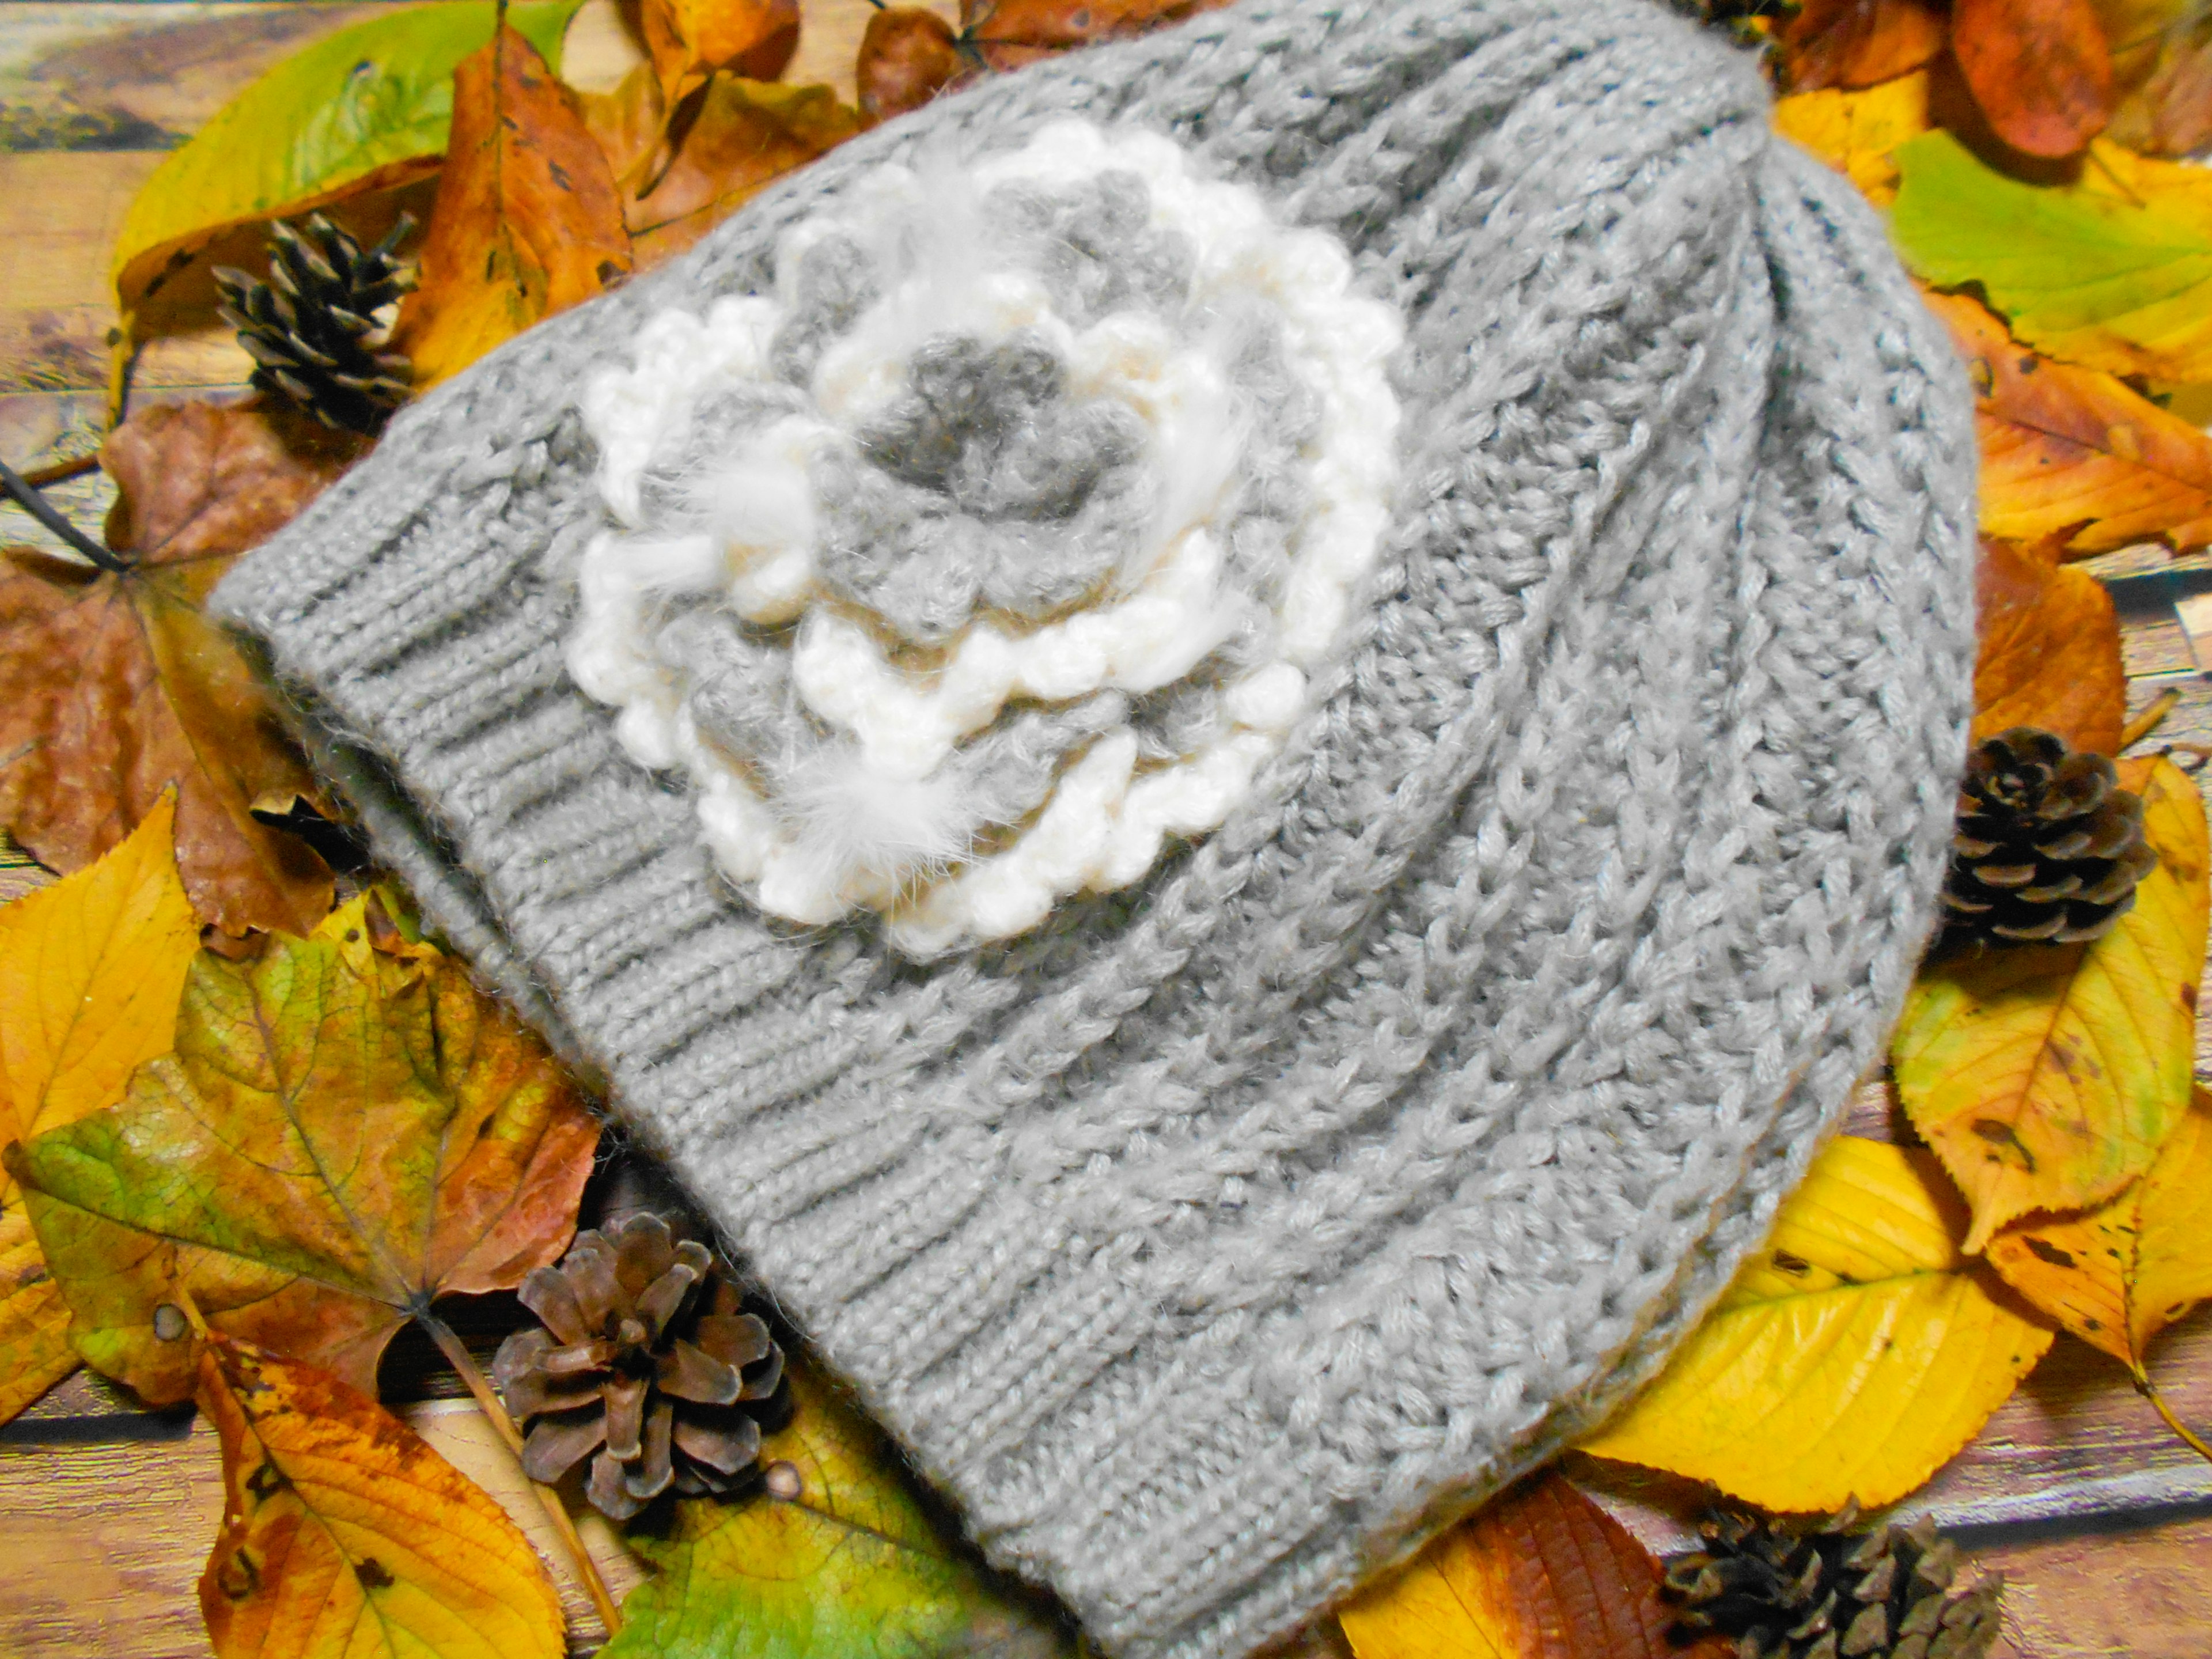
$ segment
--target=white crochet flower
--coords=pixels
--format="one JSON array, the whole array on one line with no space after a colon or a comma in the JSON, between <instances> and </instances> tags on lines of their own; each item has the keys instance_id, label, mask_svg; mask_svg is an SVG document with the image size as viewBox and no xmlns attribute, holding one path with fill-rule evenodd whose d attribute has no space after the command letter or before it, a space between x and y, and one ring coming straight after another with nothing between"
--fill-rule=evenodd
<instances>
[{"instance_id":1,"label":"white crochet flower","mask_svg":"<svg viewBox=\"0 0 2212 1659\"><path fill-rule=\"evenodd\" d=\"M1327 235L1279 224L1251 190L1196 179L1168 139L1068 123L955 175L884 167L779 244L775 295L723 300L704 318L665 311L640 331L632 366L602 374L584 398L615 530L587 549L568 664L581 689L620 712L618 737L640 764L687 773L718 865L765 912L811 925L866 907L906 952L924 956L1031 929L1063 896L1137 882L1172 842L1221 824L1304 709L1308 676L1336 637L1385 526L1399 412L1384 368L1401 335L1395 312L1352 293L1349 258Z\"/></svg>"}]
</instances>

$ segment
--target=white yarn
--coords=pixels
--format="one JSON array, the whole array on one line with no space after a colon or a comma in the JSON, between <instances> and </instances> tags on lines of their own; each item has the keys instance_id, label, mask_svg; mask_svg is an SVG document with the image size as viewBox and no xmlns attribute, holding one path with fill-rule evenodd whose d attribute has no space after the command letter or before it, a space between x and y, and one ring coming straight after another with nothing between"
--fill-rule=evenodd
<instances>
[{"instance_id":1,"label":"white yarn","mask_svg":"<svg viewBox=\"0 0 2212 1659\"><path fill-rule=\"evenodd\" d=\"M1306 676L1340 630L1386 521L1399 414L1383 367L1401 337L1395 312L1352 293L1350 261L1332 239L1278 224L1253 190L1194 177L1182 150L1164 138L1068 122L963 173L881 167L831 213L799 223L778 245L778 292L655 315L639 333L630 366L601 373L583 399L614 529L586 550L568 664L586 694L621 709L619 738L641 765L684 769L700 789L702 830L722 870L765 909L798 922L824 923L860 905L878 911L902 949L926 955L1033 928L1064 895L1139 879L1170 841L1218 827L1302 711ZM1041 620L987 610L921 654L892 620L830 590L819 565L821 525L810 469L906 395L915 355L950 337L1002 343L1018 335L1046 345L1064 368L1069 399L1120 403L1141 425L1150 518L1103 587L1074 610ZM1152 757L1127 729L1069 755L1049 798L979 853L974 828L995 820L948 770L965 744L1019 705L1067 706L1106 691L1147 694L1182 682L1236 641L1209 739L1178 757ZM1167 313L1125 305L1086 322L1062 315L1046 278L997 228L1007 188L1058 192L1111 172L1142 180L1154 228L1179 236L1192 258L1187 294ZM787 769L801 790L705 734L685 702L696 688L656 648L656 634L672 602L721 607L769 638L787 623L790 694L808 720L834 734L836 763ZM1253 428L1230 371L1233 317L1270 322L1289 371L1319 402L1315 433L1298 457L1309 496L1272 603L1236 578L1221 538ZM686 434L705 397L732 386L781 386L774 363L778 331L800 310L806 256L834 238L860 244L873 269L898 274L822 352L805 385L810 408L762 424L685 480L683 525L647 501L646 475Z\"/></svg>"}]
</instances>

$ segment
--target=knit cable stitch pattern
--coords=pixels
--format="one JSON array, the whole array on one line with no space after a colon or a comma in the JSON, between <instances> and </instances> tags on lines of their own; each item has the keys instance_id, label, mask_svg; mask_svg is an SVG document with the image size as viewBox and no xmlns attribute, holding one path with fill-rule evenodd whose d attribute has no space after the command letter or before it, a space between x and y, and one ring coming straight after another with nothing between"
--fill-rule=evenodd
<instances>
[{"instance_id":1,"label":"knit cable stitch pattern","mask_svg":"<svg viewBox=\"0 0 2212 1659\"><path fill-rule=\"evenodd\" d=\"M854 142L750 205L689 259L532 332L398 418L376 454L230 578L218 596L314 711L321 750L452 939L607 1079L617 1101L1002 1564L1051 1583L1107 1650L1143 1659L1212 1659L1260 1646L1599 1419L1664 1359L1753 1244L1886 1033L1932 914L1968 704L1972 450L1963 378L1850 185L1772 136L1757 76L1731 52L1638 0L1250 0L1174 32L1002 78ZM1064 117L1174 139L1198 173L1259 191L1279 221L1336 238L1362 293L1405 319L1389 373L1401 413L1390 520L1346 629L1310 673L1305 712L1217 827L1122 891L1068 898L1020 938L916 964L866 917L811 930L765 918L714 872L688 795L638 767L563 664L589 545L611 527L576 398L659 312L772 292L780 238L847 202L876 168L1006 154Z\"/></svg>"}]
</instances>

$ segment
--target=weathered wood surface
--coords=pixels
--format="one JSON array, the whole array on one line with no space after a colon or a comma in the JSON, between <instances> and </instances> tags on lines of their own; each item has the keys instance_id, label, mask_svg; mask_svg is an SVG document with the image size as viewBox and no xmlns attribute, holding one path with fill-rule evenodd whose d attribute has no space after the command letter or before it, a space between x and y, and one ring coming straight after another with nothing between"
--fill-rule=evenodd
<instances>
[{"instance_id":1,"label":"weathered wood surface","mask_svg":"<svg viewBox=\"0 0 2212 1659\"><path fill-rule=\"evenodd\" d=\"M20 470L94 452L102 428L112 312L106 288L109 250L132 194L161 156L252 76L319 34L385 8L374 4L160 3L0 4L0 455ZM2063 1338L1972 1446L1903 1509L1933 1512L2010 1579L2005 1659L2204 1659L2212 1655L2212 1469L2174 1441L2113 1362ZM145 1414L80 1374L0 1434L0 1654L13 1659L207 1659L194 1589L222 1504L214 1436L188 1413ZM2160 740L2212 744L2212 636L2192 644L2174 605L2212 591L2212 562L2133 550L2094 562L2122 604L2133 708L2173 687L2183 695ZM384 1374L397 1409L456 1463L504 1501L550 1561L559 1556L513 1468L427 1344L403 1340ZM249 362L217 326L149 347L134 376L134 404L222 393L241 384ZM1578 1458L1575 1475L1656 1547L1679 1544L1698 1501L1680 1482ZM866 0L805 0L807 33L792 79L829 81L850 97L852 58L870 10ZM2164 1339L2153 1368L2171 1402L2189 1421L2212 1425L2212 1316L2203 1311ZM621 68L603 22L587 10L568 43L572 70L608 79ZM1899 1127L1882 1083L1863 1085L1850 1131L1888 1139ZM110 497L97 473L55 487L51 496L90 528ZM587 1516L585 1531L619 1593L638 1571L608 1528ZM473 1345L488 1351L515 1311L487 1297L470 1309ZM574 1581L559 1571L579 1651L597 1644L599 1629ZM0 542L46 541L25 514L0 506ZM2200 1032L2199 1075L2212 1078L2212 1020Z\"/></svg>"}]
</instances>

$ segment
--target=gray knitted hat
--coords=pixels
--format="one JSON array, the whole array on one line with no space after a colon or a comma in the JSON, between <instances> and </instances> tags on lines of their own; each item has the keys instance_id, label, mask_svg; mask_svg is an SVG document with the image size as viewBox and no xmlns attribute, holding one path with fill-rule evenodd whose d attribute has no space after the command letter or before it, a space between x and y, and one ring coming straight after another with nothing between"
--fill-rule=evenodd
<instances>
[{"instance_id":1,"label":"gray knitted hat","mask_svg":"<svg viewBox=\"0 0 2212 1659\"><path fill-rule=\"evenodd\" d=\"M1000 1563L1052 1584L1112 1653L1212 1659L1275 1638L1614 1408L1710 1305L1878 1051L1934 911L1969 696L1972 441L1965 381L1850 184L1776 137L1750 62L1641 0L1250 0L1172 32L1003 76L857 140L751 204L688 258L529 333L399 416L376 453L222 585L217 606L263 642L330 767L444 932L578 1056Z\"/></svg>"}]
</instances>

